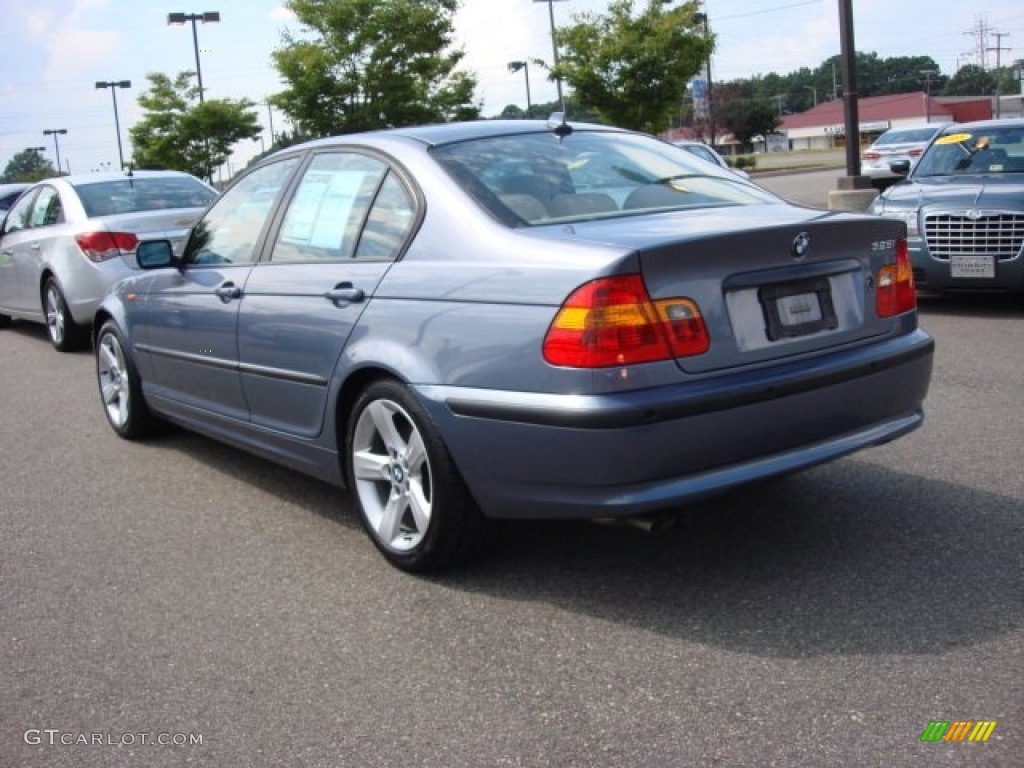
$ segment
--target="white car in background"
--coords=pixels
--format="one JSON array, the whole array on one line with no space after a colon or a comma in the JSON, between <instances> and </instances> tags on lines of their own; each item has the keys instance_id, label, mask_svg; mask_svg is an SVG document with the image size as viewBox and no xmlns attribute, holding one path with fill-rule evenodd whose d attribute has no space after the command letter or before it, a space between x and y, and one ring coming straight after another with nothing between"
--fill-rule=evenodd
<instances>
[{"instance_id":1,"label":"white car in background","mask_svg":"<svg viewBox=\"0 0 1024 768\"><path fill-rule=\"evenodd\" d=\"M717 165L745 179L750 179L749 173L743 170L731 167L725 159L712 147L702 142L686 140L671 142L676 146L700 158Z\"/></svg>"},{"instance_id":2,"label":"white car in background","mask_svg":"<svg viewBox=\"0 0 1024 768\"><path fill-rule=\"evenodd\" d=\"M862 175L870 177L874 186L883 188L904 177L906 174L897 174L890 167L891 163L906 160L913 166L934 138L941 132L955 123L947 122L935 122L924 124L892 128L880 135L875 141L862 155Z\"/></svg>"}]
</instances>

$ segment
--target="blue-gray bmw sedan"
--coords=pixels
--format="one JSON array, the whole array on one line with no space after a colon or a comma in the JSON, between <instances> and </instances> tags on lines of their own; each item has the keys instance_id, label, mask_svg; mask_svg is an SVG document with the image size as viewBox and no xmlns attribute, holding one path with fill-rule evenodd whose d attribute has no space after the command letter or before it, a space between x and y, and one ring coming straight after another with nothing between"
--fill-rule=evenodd
<instances>
[{"instance_id":1,"label":"blue-gray bmw sedan","mask_svg":"<svg viewBox=\"0 0 1024 768\"><path fill-rule=\"evenodd\" d=\"M491 519L640 517L758 479L813 466L899 437L919 427L931 372L934 342L919 328L904 222L793 207L760 188L649 136L604 127L528 121L488 121L402 129L325 139L280 151L237 179L196 225L181 257L166 243L144 243L136 256L143 273L120 282L99 308L94 328L98 383L107 420L122 438L141 437L157 418L172 421L349 489L372 541L392 564L409 571L436 568L464 559L481 545Z\"/></svg>"}]
</instances>

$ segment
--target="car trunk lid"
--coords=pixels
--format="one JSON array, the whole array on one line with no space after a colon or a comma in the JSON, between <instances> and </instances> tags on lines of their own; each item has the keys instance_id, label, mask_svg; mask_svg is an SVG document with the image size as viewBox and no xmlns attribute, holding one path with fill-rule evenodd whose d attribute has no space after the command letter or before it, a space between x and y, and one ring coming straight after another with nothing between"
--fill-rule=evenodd
<instances>
[{"instance_id":1,"label":"car trunk lid","mask_svg":"<svg viewBox=\"0 0 1024 768\"><path fill-rule=\"evenodd\" d=\"M99 223L109 231L131 233L137 236L139 240L149 240L162 239L170 241L176 253L180 255L183 250L192 227L206 208L175 208L108 215L91 219L92 223Z\"/></svg>"},{"instance_id":2,"label":"car trunk lid","mask_svg":"<svg viewBox=\"0 0 1024 768\"><path fill-rule=\"evenodd\" d=\"M875 282L881 267L895 262L897 242L905 236L902 222L854 214L842 214L773 205L666 213L637 217L627 234L618 234L608 223L596 222L573 226L576 237L634 246L646 287L653 301L685 297L697 303L707 326L712 345L704 354L676 359L683 372L700 373L821 352L883 334L894 328L894 318L879 318L875 309Z\"/></svg>"}]
</instances>

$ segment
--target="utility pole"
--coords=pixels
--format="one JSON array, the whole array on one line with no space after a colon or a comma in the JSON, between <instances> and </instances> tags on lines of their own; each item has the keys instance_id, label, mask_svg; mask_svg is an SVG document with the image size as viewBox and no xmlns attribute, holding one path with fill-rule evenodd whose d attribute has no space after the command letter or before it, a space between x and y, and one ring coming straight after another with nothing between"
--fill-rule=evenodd
<instances>
[{"instance_id":1,"label":"utility pole","mask_svg":"<svg viewBox=\"0 0 1024 768\"><path fill-rule=\"evenodd\" d=\"M996 51L996 74L994 79L996 84L994 93L995 109L995 118L1001 118L1001 109L999 85L999 70L1001 67L1001 52L1012 50L1009 48L1003 48L1001 42L1003 37L1008 37L1010 33L1000 32L993 32L992 36L996 38L996 46L987 48L986 51Z\"/></svg>"},{"instance_id":2,"label":"utility pole","mask_svg":"<svg viewBox=\"0 0 1024 768\"><path fill-rule=\"evenodd\" d=\"M859 115L852 0L838 0L844 110L844 125L846 145L846 176L838 177L836 190L829 192L828 207L833 210L866 210L876 195L869 178L861 174Z\"/></svg>"},{"instance_id":3,"label":"utility pole","mask_svg":"<svg viewBox=\"0 0 1024 768\"><path fill-rule=\"evenodd\" d=\"M975 43L975 49L973 54L982 70L987 70L988 36L991 30L984 16L980 15L976 17L975 25L972 29L964 31L964 35L973 36Z\"/></svg>"},{"instance_id":4,"label":"utility pole","mask_svg":"<svg viewBox=\"0 0 1024 768\"><path fill-rule=\"evenodd\" d=\"M934 77L938 74L937 70L929 69L920 70L920 74L924 80L925 90L925 95L924 99L926 122L930 122L930 87Z\"/></svg>"}]
</instances>

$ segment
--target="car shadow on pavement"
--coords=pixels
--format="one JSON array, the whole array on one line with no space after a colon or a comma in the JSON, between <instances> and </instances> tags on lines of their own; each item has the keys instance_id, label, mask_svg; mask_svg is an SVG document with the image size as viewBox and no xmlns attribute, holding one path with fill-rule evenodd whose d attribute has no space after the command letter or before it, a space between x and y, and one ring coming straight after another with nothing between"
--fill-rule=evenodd
<instances>
[{"instance_id":1,"label":"car shadow on pavement","mask_svg":"<svg viewBox=\"0 0 1024 768\"><path fill-rule=\"evenodd\" d=\"M655 534L583 523L526 523L507 526L501 545L474 565L437 579L449 586L518 601L544 601L558 607L696 642L756 655L798 657L844 654L933 654L955 646L972 645L1020 627L1024 621L1024 537L1021 500L894 471L870 463L849 459L796 476L754 486L683 510L677 528Z\"/></svg>"},{"instance_id":2,"label":"car shadow on pavement","mask_svg":"<svg viewBox=\"0 0 1024 768\"><path fill-rule=\"evenodd\" d=\"M498 524L493 544L476 560L446 572L420 577L391 573L386 579L416 579L419 589L474 593L490 599L548 603L553 607L690 641L757 655L797 658L841 654L932 654L979 643L1024 626L1024 530L1021 498L901 472L861 459L849 458L796 475L761 483L680 509L674 526L655 532L583 522L511 522ZM347 492L189 432L172 428L156 444L185 452L212 471L222 472L294 505L298 515L312 513L354 530L361 527ZM377 567L390 571L382 557Z\"/></svg>"},{"instance_id":3,"label":"car shadow on pavement","mask_svg":"<svg viewBox=\"0 0 1024 768\"><path fill-rule=\"evenodd\" d=\"M4 329L0 332L17 334L26 338L36 339L40 343L51 347L51 342L47 328L45 325L17 319L13 319L10 326ZM62 353L57 352L54 350L56 354L85 355L92 355L93 351L89 343L80 349Z\"/></svg>"},{"instance_id":4,"label":"car shadow on pavement","mask_svg":"<svg viewBox=\"0 0 1024 768\"><path fill-rule=\"evenodd\" d=\"M1024 294L992 293L952 293L939 296L924 294L918 295L918 310L923 316L933 315L998 318L1024 318Z\"/></svg>"},{"instance_id":5,"label":"car shadow on pavement","mask_svg":"<svg viewBox=\"0 0 1024 768\"><path fill-rule=\"evenodd\" d=\"M588 522L511 522L497 524L494 542L478 559L443 573L419 577L391 573L388 578L416 579L419 589L473 593L491 599L533 602L690 641L756 655L796 658L843 654L930 654L983 642L1024 626L1024 506L1019 494L1004 495L958 483L898 471L855 456L786 478L764 482L680 509L672 527L649 534L629 526L598 525ZM173 427L143 447L184 452L209 471L223 473L285 502L299 516L311 513L353 530L362 528L347 492L202 436ZM391 569L380 557L378 568Z\"/></svg>"}]
</instances>

